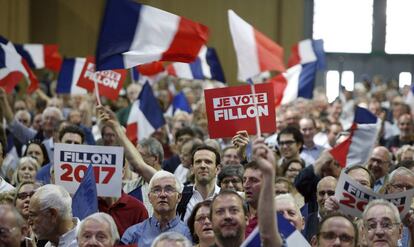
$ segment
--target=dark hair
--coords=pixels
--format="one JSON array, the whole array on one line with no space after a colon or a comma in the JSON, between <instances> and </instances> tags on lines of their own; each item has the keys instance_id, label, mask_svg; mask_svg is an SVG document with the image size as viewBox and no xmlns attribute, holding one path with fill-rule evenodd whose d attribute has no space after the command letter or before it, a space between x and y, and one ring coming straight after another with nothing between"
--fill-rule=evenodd
<instances>
[{"instance_id":1,"label":"dark hair","mask_svg":"<svg viewBox=\"0 0 414 247\"><path fill-rule=\"evenodd\" d=\"M43 166L49 163L50 163L49 157L45 146L41 141L37 139L35 139L28 141L26 144L26 148L24 152L23 156L27 156L27 153L30 145L34 144L39 146L43 154L44 158L44 160L42 164L39 165L42 166Z\"/></svg>"},{"instance_id":2,"label":"dark hair","mask_svg":"<svg viewBox=\"0 0 414 247\"><path fill-rule=\"evenodd\" d=\"M236 165L227 165L223 167L217 177L217 185L221 187L221 183L224 178L231 176L235 176L239 177L243 182L243 179L244 169L242 165L238 164Z\"/></svg>"},{"instance_id":3,"label":"dark hair","mask_svg":"<svg viewBox=\"0 0 414 247\"><path fill-rule=\"evenodd\" d=\"M211 209L212 200L208 199L207 200L200 202L195 205L189 218L188 217L187 225L193 238L193 242L196 244L200 243L199 242L199 238L195 233L194 224L196 219L195 218L198 210L202 207L207 207ZM211 213L209 216L211 220Z\"/></svg>"},{"instance_id":4,"label":"dark hair","mask_svg":"<svg viewBox=\"0 0 414 247\"><path fill-rule=\"evenodd\" d=\"M235 191L234 190L222 189L219 193L214 196L212 202L211 201L210 219L212 219L213 210L214 202L218 199L216 198L229 195L233 195L235 196L239 199L242 206L244 215L246 216L248 215L248 211L247 206L244 202L244 199Z\"/></svg>"},{"instance_id":5,"label":"dark hair","mask_svg":"<svg viewBox=\"0 0 414 247\"><path fill-rule=\"evenodd\" d=\"M293 135L294 140L298 143L299 143L303 144L304 142L303 136L299 129L298 129L294 127L287 127L283 129L282 129L278 135L277 137L277 141L279 144L280 140L280 137L283 135L289 135L289 134Z\"/></svg>"},{"instance_id":6,"label":"dark hair","mask_svg":"<svg viewBox=\"0 0 414 247\"><path fill-rule=\"evenodd\" d=\"M81 141L83 144L85 136L84 132L80 127L76 125L71 124L62 128L59 132L59 141L61 141L63 137L66 133L72 133L77 134L81 136Z\"/></svg>"},{"instance_id":7,"label":"dark hair","mask_svg":"<svg viewBox=\"0 0 414 247\"><path fill-rule=\"evenodd\" d=\"M178 129L176 133L175 134L175 141L180 137L184 135L190 135L191 137L195 137L195 134L192 128L190 127L184 127L179 129Z\"/></svg>"},{"instance_id":8,"label":"dark hair","mask_svg":"<svg viewBox=\"0 0 414 247\"><path fill-rule=\"evenodd\" d=\"M372 172L365 167L361 165L353 165L355 166L347 167L344 173L349 174L350 171L358 169L362 169L368 173L370 178L369 181L370 179L370 187L373 188L374 188L375 180L375 178Z\"/></svg>"},{"instance_id":9,"label":"dark hair","mask_svg":"<svg viewBox=\"0 0 414 247\"><path fill-rule=\"evenodd\" d=\"M288 189L288 192L292 194L293 194L297 191L296 190L292 182L285 177L282 177L278 176L280 177L275 177L275 183L273 184L279 184L283 183L287 185Z\"/></svg>"},{"instance_id":10,"label":"dark hair","mask_svg":"<svg viewBox=\"0 0 414 247\"><path fill-rule=\"evenodd\" d=\"M255 160L253 160L249 162L244 166L244 170L251 169L255 170L259 169L259 165L258 164Z\"/></svg>"},{"instance_id":11,"label":"dark hair","mask_svg":"<svg viewBox=\"0 0 414 247\"><path fill-rule=\"evenodd\" d=\"M336 212L329 213L324 217L323 217L318 226L317 237L319 241L319 239L321 230L324 223L329 219L335 217L341 217L345 219L350 222L353 227L355 235L354 242L354 246L356 246L358 241L358 230L356 225L354 224L352 219L351 219L347 216L341 213L336 211Z\"/></svg>"},{"instance_id":12,"label":"dark hair","mask_svg":"<svg viewBox=\"0 0 414 247\"><path fill-rule=\"evenodd\" d=\"M0 143L2 147L2 157L4 158L6 155L6 140L2 138L0 138Z\"/></svg>"},{"instance_id":13,"label":"dark hair","mask_svg":"<svg viewBox=\"0 0 414 247\"><path fill-rule=\"evenodd\" d=\"M305 167L305 163L303 159L290 159L285 161L281 164L280 169L282 177L283 175L284 177L290 165L291 164L295 162L300 164L303 170Z\"/></svg>"},{"instance_id":14,"label":"dark hair","mask_svg":"<svg viewBox=\"0 0 414 247\"><path fill-rule=\"evenodd\" d=\"M192 153L191 160L192 166L194 163L194 156L196 152L202 150L206 150L210 151L214 153L216 157L215 161L217 167L221 162L220 153L214 148L210 146L203 144L194 149Z\"/></svg>"}]
</instances>

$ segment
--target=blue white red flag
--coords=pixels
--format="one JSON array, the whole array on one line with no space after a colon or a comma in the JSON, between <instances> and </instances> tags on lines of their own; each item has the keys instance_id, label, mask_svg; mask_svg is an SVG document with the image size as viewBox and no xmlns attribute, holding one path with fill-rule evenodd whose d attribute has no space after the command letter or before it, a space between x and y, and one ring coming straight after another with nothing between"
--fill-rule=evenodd
<instances>
[{"instance_id":1,"label":"blue white red flag","mask_svg":"<svg viewBox=\"0 0 414 247\"><path fill-rule=\"evenodd\" d=\"M176 110L183 111L188 113L192 113L192 109L190 104L187 99L183 91L181 91L176 95L174 97L172 103L168 110L167 109L166 115L172 116L178 111Z\"/></svg>"},{"instance_id":2,"label":"blue white red flag","mask_svg":"<svg viewBox=\"0 0 414 247\"><path fill-rule=\"evenodd\" d=\"M283 104L287 104L293 101L299 97L311 99L313 95L314 84L317 71L325 68L325 56L323 48L323 40L312 40L308 39L299 42L299 43L293 46L291 55L288 63L289 67L286 72L280 74L269 80L269 82L273 83L275 92L275 102L276 106Z\"/></svg>"},{"instance_id":3,"label":"blue white red flag","mask_svg":"<svg viewBox=\"0 0 414 247\"><path fill-rule=\"evenodd\" d=\"M368 110L360 107L356 107L354 121L351 127L350 131L350 135L347 139L330 150L331 154L334 158L342 167L365 164L369 157L372 151L377 140L378 134L380 130L380 122L378 118Z\"/></svg>"},{"instance_id":4,"label":"blue white red flag","mask_svg":"<svg viewBox=\"0 0 414 247\"><path fill-rule=\"evenodd\" d=\"M39 83L35 75L30 68L26 60L17 52L13 43L4 38L0 36L0 87L4 88L7 93L11 93L15 87L21 79L26 78L28 84L27 92L31 93L39 87Z\"/></svg>"},{"instance_id":5,"label":"blue white red flag","mask_svg":"<svg viewBox=\"0 0 414 247\"><path fill-rule=\"evenodd\" d=\"M76 85L80 77L81 73L86 61L86 58L64 58L59 75L57 80L57 84L56 93L65 94L73 94L71 95L80 94L87 94L87 90Z\"/></svg>"},{"instance_id":6,"label":"blue white red flag","mask_svg":"<svg viewBox=\"0 0 414 247\"><path fill-rule=\"evenodd\" d=\"M57 45L45 44L25 44L21 45L17 44L15 46L18 52L28 63L32 69L39 69L46 68L56 72L60 70L60 67L62 63L62 58L59 53Z\"/></svg>"},{"instance_id":7,"label":"blue white red flag","mask_svg":"<svg viewBox=\"0 0 414 247\"><path fill-rule=\"evenodd\" d=\"M165 11L149 6L143 5L131 0L107 0L106 8L101 26L100 35L98 41L96 57L97 71L102 70L126 68L131 68L138 65L148 63L155 61L163 61L190 62L194 61L202 46L207 42L208 36L208 28L203 25Z\"/></svg>"},{"instance_id":8,"label":"blue white red flag","mask_svg":"<svg viewBox=\"0 0 414 247\"><path fill-rule=\"evenodd\" d=\"M94 213L98 212L98 205L97 190L96 183L93 166L89 165L87 170L78 188L73 197L72 202L72 212L74 217L78 217L81 220Z\"/></svg>"},{"instance_id":9,"label":"blue white red flag","mask_svg":"<svg viewBox=\"0 0 414 247\"><path fill-rule=\"evenodd\" d=\"M285 71L285 68L283 60L283 48L279 45L267 37L241 18L233 11L229 9L228 16L230 30L237 57L238 69L238 79L242 81L246 81L265 71Z\"/></svg>"},{"instance_id":10,"label":"blue white red flag","mask_svg":"<svg viewBox=\"0 0 414 247\"><path fill-rule=\"evenodd\" d=\"M147 81L144 85L137 99L133 104L128 117L126 129L126 133L129 139L134 143L148 137L159 128L165 124L165 120L163 116L163 112L159 104L157 99L154 95L151 87Z\"/></svg>"}]
</instances>

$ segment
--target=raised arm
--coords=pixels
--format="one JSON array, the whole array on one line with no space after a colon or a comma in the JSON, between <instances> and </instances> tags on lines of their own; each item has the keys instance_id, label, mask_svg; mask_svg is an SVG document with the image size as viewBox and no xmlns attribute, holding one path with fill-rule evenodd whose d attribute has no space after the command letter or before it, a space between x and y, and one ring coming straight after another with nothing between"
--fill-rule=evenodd
<instances>
[{"instance_id":1,"label":"raised arm","mask_svg":"<svg viewBox=\"0 0 414 247\"><path fill-rule=\"evenodd\" d=\"M115 115L112 111L102 106L98 106L97 109L99 116L100 120L107 123L114 131L120 143L125 149L125 154L126 158L132 167L134 171L141 175L144 179L148 183L157 170L145 163L142 157L136 148L133 144L127 137L120 123L116 120Z\"/></svg>"}]
</instances>

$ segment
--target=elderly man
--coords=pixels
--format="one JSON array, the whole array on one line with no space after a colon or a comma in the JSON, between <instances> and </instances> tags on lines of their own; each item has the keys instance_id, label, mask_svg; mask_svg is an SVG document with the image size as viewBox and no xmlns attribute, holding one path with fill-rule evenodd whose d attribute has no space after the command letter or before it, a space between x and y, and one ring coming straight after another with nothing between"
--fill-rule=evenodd
<instances>
[{"instance_id":1,"label":"elderly man","mask_svg":"<svg viewBox=\"0 0 414 247\"><path fill-rule=\"evenodd\" d=\"M181 194L183 189L182 185L173 174L165 171L157 171L151 179L149 185L149 198L154 210L153 216L146 220L138 224L129 227L122 236L121 241L124 244L131 244L138 243L138 246L143 247L150 247L155 238L160 234L164 232L171 231L179 232L191 240L191 234L188 228L180 219L176 214L176 207L181 198Z\"/></svg>"},{"instance_id":2,"label":"elderly man","mask_svg":"<svg viewBox=\"0 0 414 247\"><path fill-rule=\"evenodd\" d=\"M306 165L312 165L320 155L321 153L324 149L322 146L317 145L314 141L314 137L316 133L316 123L314 119L310 117L303 117L299 122L300 130L303 136L304 143L303 144L302 150L300 154L300 156L306 163Z\"/></svg>"},{"instance_id":3,"label":"elderly man","mask_svg":"<svg viewBox=\"0 0 414 247\"><path fill-rule=\"evenodd\" d=\"M370 202L365 208L363 215L364 234L367 242L368 247L381 245L382 246L387 246L394 247L398 246L398 240L401 238L403 226L400 219L399 211L395 205L385 200L381 199L377 199Z\"/></svg>"},{"instance_id":4,"label":"elderly man","mask_svg":"<svg viewBox=\"0 0 414 247\"><path fill-rule=\"evenodd\" d=\"M95 213L85 218L80 224L79 229L77 233L77 240L79 244L79 247L99 246L102 247L111 247L115 245L119 240L119 234L117 230L117 226L111 216L105 213Z\"/></svg>"},{"instance_id":5,"label":"elderly man","mask_svg":"<svg viewBox=\"0 0 414 247\"><path fill-rule=\"evenodd\" d=\"M191 247L193 246L192 242L187 239L186 237L179 233L175 232L166 232L161 234L156 238L151 246L152 247Z\"/></svg>"},{"instance_id":6,"label":"elderly man","mask_svg":"<svg viewBox=\"0 0 414 247\"><path fill-rule=\"evenodd\" d=\"M395 154L399 148L403 146L404 145L413 145L414 143L413 120L410 114L402 114L398 119L397 125L400 132L400 134L398 135L392 136L386 140L386 144L385 145L391 152Z\"/></svg>"},{"instance_id":7,"label":"elderly man","mask_svg":"<svg viewBox=\"0 0 414 247\"><path fill-rule=\"evenodd\" d=\"M386 147L380 146L374 148L372 153L367 163L367 167L373 174L375 178L374 191L377 192L381 192L386 188L383 188L386 183L388 179L388 172L391 165L391 161L392 157L391 154Z\"/></svg>"},{"instance_id":8,"label":"elderly man","mask_svg":"<svg viewBox=\"0 0 414 247\"><path fill-rule=\"evenodd\" d=\"M294 198L291 194L282 194L277 196L276 196L275 200L276 208L277 212L282 214L284 218L290 222L298 231L302 231L304 229L305 223L304 217L303 217L299 208Z\"/></svg>"},{"instance_id":9,"label":"elderly man","mask_svg":"<svg viewBox=\"0 0 414 247\"><path fill-rule=\"evenodd\" d=\"M9 205L3 204L5 205L0 205L0 246L5 247L17 247L24 246L20 244L25 240L25 236L26 236L28 232L28 228L23 218L14 206Z\"/></svg>"},{"instance_id":10,"label":"elderly man","mask_svg":"<svg viewBox=\"0 0 414 247\"><path fill-rule=\"evenodd\" d=\"M49 240L45 247L57 246L74 247L78 246L76 238L76 228L80 219L72 218L72 211L71 207L72 203L72 199L67 191L62 187L57 185L49 184L38 188L30 200L29 209L29 222L32 227L33 232L35 233L40 240Z\"/></svg>"}]
</instances>

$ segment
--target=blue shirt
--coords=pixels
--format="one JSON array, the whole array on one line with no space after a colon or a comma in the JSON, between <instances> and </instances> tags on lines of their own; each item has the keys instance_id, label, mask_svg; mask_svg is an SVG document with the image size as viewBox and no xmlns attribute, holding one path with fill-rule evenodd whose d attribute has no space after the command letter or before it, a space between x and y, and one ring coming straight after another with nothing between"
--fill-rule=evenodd
<instances>
[{"instance_id":1,"label":"blue shirt","mask_svg":"<svg viewBox=\"0 0 414 247\"><path fill-rule=\"evenodd\" d=\"M304 145L303 144L302 152L301 150L300 157L305 161L306 165L306 166L311 165L313 165L315 162L319 157L324 149L324 147L317 145L313 146L315 147L310 148Z\"/></svg>"},{"instance_id":2,"label":"blue shirt","mask_svg":"<svg viewBox=\"0 0 414 247\"><path fill-rule=\"evenodd\" d=\"M192 239L190 231L186 224L180 220L179 216L177 216L168 223L165 229L161 230L160 228L160 224L155 217L151 217L144 221L138 224L132 226L127 229L122 236L121 241L124 244L131 244L138 243L138 247L150 247L155 238L160 234L164 232L176 232L180 233L186 237L192 242Z\"/></svg>"}]
</instances>

